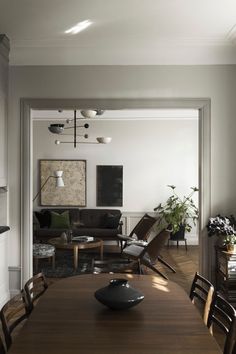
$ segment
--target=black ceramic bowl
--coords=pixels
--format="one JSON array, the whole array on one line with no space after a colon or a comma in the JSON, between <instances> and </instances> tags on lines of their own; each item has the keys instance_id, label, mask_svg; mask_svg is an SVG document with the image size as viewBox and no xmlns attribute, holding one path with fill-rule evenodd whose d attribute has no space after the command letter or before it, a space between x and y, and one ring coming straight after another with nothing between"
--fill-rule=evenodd
<instances>
[{"instance_id":1,"label":"black ceramic bowl","mask_svg":"<svg viewBox=\"0 0 236 354\"><path fill-rule=\"evenodd\" d=\"M108 286L102 288L97 290L94 295L96 299L104 305L114 310L119 310L131 308L139 303L144 299L144 295L140 292L130 286L127 279L117 278L119 279L114 279L110 280L110 282Z\"/></svg>"}]
</instances>

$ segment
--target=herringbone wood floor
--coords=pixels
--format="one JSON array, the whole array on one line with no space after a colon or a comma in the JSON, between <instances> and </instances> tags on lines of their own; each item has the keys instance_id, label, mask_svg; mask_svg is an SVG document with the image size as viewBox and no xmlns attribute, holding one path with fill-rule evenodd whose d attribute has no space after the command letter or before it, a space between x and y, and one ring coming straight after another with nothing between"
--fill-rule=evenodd
<instances>
[{"instance_id":1,"label":"herringbone wood floor","mask_svg":"<svg viewBox=\"0 0 236 354\"><path fill-rule=\"evenodd\" d=\"M162 254L163 258L172 266L176 269L176 273L171 272L166 266L162 266L159 262L157 266L161 271L167 275L169 279L179 284L188 294L190 289L193 278L196 271L198 271L198 266L199 250L198 246L188 246L188 250L186 253L185 247L181 245L178 249L176 246L171 246L163 249ZM148 273L150 272L148 269Z\"/></svg>"}]
</instances>

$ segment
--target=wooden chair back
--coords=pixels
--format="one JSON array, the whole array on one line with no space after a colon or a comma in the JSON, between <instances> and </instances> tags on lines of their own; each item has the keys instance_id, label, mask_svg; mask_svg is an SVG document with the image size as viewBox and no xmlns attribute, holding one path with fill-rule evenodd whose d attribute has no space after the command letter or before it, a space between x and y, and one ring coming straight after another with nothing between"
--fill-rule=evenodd
<instances>
[{"instance_id":1,"label":"wooden chair back","mask_svg":"<svg viewBox=\"0 0 236 354\"><path fill-rule=\"evenodd\" d=\"M131 237L134 235L136 235L137 239L140 240L146 240L148 237L151 231L152 226L156 223L157 220L153 217L152 217L147 214L145 214L140 220L131 232L129 236Z\"/></svg>"},{"instance_id":2,"label":"wooden chair back","mask_svg":"<svg viewBox=\"0 0 236 354\"><path fill-rule=\"evenodd\" d=\"M2 308L0 312L0 316L2 324L2 329L4 334L7 351L9 349L12 343L12 333L15 328L24 320L28 317L29 313L29 311L26 300L24 291L22 289L21 293L15 296L8 301Z\"/></svg>"},{"instance_id":3,"label":"wooden chair back","mask_svg":"<svg viewBox=\"0 0 236 354\"><path fill-rule=\"evenodd\" d=\"M160 275L165 279L169 279L161 272L155 266L156 261L159 261L166 266L173 272L175 273L174 268L165 261L160 255L162 249L167 241L169 237L170 232L167 230L163 230L155 236L147 245L143 246L132 244L123 249L122 256L135 261L138 262L139 268L140 273L141 271L140 263L149 268Z\"/></svg>"},{"instance_id":4,"label":"wooden chair back","mask_svg":"<svg viewBox=\"0 0 236 354\"><path fill-rule=\"evenodd\" d=\"M210 309L207 326L210 328L212 335L213 333L213 323L224 332L226 336L223 354L231 354L235 353L234 349L235 345L236 319L236 311L233 306L220 295L217 293L215 293Z\"/></svg>"},{"instance_id":5,"label":"wooden chair back","mask_svg":"<svg viewBox=\"0 0 236 354\"><path fill-rule=\"evenodd\" d=\"M27 281L24 287L24 288L26 295L27 301L29 308L30 313L33 310L34 306L35 303L40 296L45 292L48 287L48 285L46 281L46 279L43 273L38 273Z\"/></svg>"},{"instance_id":6,"label":"wooden chair back","mask_svg":"<svg viewBox=\"0 0 236 354\"><path fill-rule=\"evenodd\" d=\"M161 251L165 245L169 237L170 233L168 230L164 229L153 238L145 247L141 255L140 256L141 258L145 256L147 254L152 262L158 261L157 260L160 255Z\"/></svg>"},{"instance_id":7,"label":"wooden chair back","mask_svg":"<svg viewBox=\"0 0 236 354\"><path fill-rule=\"evenodd\" d=\"M189 296L192 302L194 303L195 299L198 299L201 304L203 307L203 318L205 325L207 325L208 317L212 300L214 292L214 287L212 283L202 276L197 272L196 271L191 287Z\"/></svg>"}]
</instances>

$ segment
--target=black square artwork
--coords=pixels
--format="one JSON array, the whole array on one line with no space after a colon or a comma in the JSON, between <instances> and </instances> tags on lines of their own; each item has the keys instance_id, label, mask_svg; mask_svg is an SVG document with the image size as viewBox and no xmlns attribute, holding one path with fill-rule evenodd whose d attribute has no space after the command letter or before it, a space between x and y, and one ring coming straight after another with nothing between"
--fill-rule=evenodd
<instances>
[{"instance_id":1,"label":"black square artwork","mask_svg":"<svg viewBox=\"0 0 236 354\"><path fill-rule=\"evenodd\" d=\"M97 167L97 206L123 206L123 166L115 165L102 165Z\"/></svg>"}]
</instances>

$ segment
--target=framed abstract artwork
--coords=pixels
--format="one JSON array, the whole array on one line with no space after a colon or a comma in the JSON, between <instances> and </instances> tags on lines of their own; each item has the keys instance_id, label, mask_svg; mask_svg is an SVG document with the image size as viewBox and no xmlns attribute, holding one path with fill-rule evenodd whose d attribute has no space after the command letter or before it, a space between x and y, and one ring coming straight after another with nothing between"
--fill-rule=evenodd
<instances>
[{"instance_id":1,"label":"framed abstract artwork","mask_svg":"<svg viewBox=\"0 0 236 354\"><path fill-rule=\"evenodd\" d=\"M86 206L86 160L39 160L40 180L40 185L39 189L41 189L40 198L40 206L79 206L83 207ZM56 183L55 178L48 178L50 176L55 176L55 171L62 171L62 178L64 183L64 187L58 187Z\"/></svg>"},{"instance_id":2,"label":"framed abstract artwork","mask_svg":"<svg viewBox=\"0 0 236 354\"><path fill-rule=\"evenodd\" d=\"M123 166L117 165L98 165L97 168L97 206L123 206Z\"/></svg>"}]
</instances>

